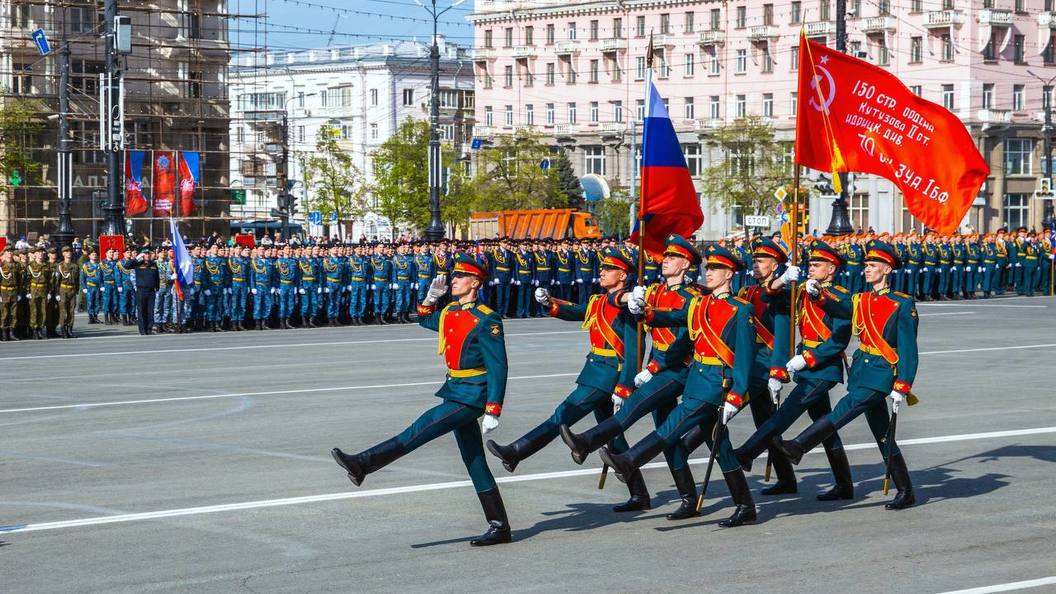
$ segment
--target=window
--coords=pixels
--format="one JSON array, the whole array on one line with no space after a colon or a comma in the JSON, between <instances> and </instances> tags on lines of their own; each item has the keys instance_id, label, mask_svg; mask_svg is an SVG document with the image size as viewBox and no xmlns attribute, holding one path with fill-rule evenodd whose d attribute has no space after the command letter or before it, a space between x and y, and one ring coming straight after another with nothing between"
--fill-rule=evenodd
<instances>
[{"instance_id":1,"label":"window","mask_svg":"<svg viewBox=\"0 0 1056 594\"><path fill-rule=\"evenodd\" d=\"M773 93L764 93L762 100L762 113L763 117L768 118L774 118L774 106Z\"/></svg>"},{"instance_id":2,"label":"window","mask_svg":"<svg viewBox=\"0 0 1056 594\"><path fill-rule=\"evenodd\" d=\"M567 123L572 124L576 124L577 114L577 106L575 102L569 102L567 105Z\"/></svg>"},{"instance_id":3,"label":"window","mask_svg":"<svg viewBox=\"0 0 1056 594\"><path fill-rule=\"evenodd\" d=\"M878 64L882 66L888 66L890 63L890 53L886 43L886 38L881 38L877 41L878 51Z\"/></svg>"},{"instance_id":4,"label":"window","mask_svg":"<svg viewBox=\"0 0 1056 594\"><path fill-rule=\"evenodd\" d=\"M684 77L690 77L694 76L695 70L695 54L691 53L685 54L684 73Z\"/></svg>"},{"instance_id":5,"label":"window","mask_svg":"<svg viewBox=\"0 0 1056 594\"><path fill-rule=\"evenodd\" d=\"M1005 160L1005 175L1032 175L1032 167L1033 139L1010 138L1005 140L1004 152Z\"/></svg>"},{"instance_id":6,"label":"window","mask_svg":"<svg viewBox=\"0 0 1056 594\"><path fill-rule=\"evenodd\" d=\"M545 116L547 125L554 125L555 121L555 103L546 103L546 112Z\"/></svg>"},{"instance_id":7,"label":"window","mask_svg":"<svg viewBox=\"0 0 1056 594\"><path fill-rule=\"evenodd\" d=\"M1018 84L1013 86L1012 103L1012 107L1013 111L1022 111L1024 107L1024 85Z\"/></svg>"},{"instance_id":8,"label":"window","mask_svg":"<svg viewBox=\"0 0 1056 594\"><path fill-rule=\"evenodd\" d=\"M29 15L31 6L27 4L13 4L11 7L10 17L11 15L11 28L28 28L29 24Z\"/></svg>"},{"instance_id":9,"label":"window","mask_svg":"<svg viewBox=\"0 0 1056 594\"><path fill-rule=\"evenodd\" d=\"M598 40L599 30L599 20L591 20L589 26L589 37L592 42Z\"/></svg>"},{"instance_id":10,"label":"window","mask_svg":"<svg viewBox=\"0 0 1056 594\"><path fill-rule=\"evenodd\" d=\"M948 62L954 60L954 52L951 37L948 33L941 36L942 48L942 60Z\"/></svg>"},{"instance_id":11,"label":"window","mask_svg":"<svg viewBox=\"0 0 1056 594\"><path fill-rule=\"evenodd\" d=\"M485 125L489 127L494 126L493 119L493 110L491 106L485 106L484 109L485 121Z\"/></svg>"},{"instance_id":12,"label":"window","mask_svg":"<svg viewBox=\"0 0 1056 594\"><path fill-rule=\"evenodd\" d=\"M86 33L90 32L95 28L97 19L96 12L92 7L70 7L69 10L71 25L71 31L75 33Z\"/></svg>"},{"instance_id":13,"label":"window","mask_svg":"<svg viewBox=\"0 0 1056 594\"><path fill-rule=\"evenodd\" d=\"M1013 36L1013 49L1014 61L1018 64L1025 64L1025 36L1018 34Z\"/></svg>"},{"instance_id":14,"label":"window","mask_svg":"<svg viewBox=\"0 0 1056 594\"><path fill-rule=\"evenodd\" d=\"M773 73L773 60L769 48L769 44L762 46L762 63L761 67L763 73Z\"/></svg>"},{"instance_id":15,"label":"window","mask_svg":"<svg viewBox=\"0 0 1056 594\"><path fill-rule=\"evenodd\" d=\"M636 80L642 80L645 78L646 70L646 57L640 56L636 58Z\"/></svg>"},{"instance_id":16,"label":"window","mask_svg":"<svg viewBox=\"0 0 1056 594\"><path fill-rule=\"evenodd\" d=\"M553 24L546 24L546 45L553 45L555 42L555 28Z\"/></svg>"},{"instance_id":17,"label":"window","mask_svg":"<svg viewBox=\"0 0 1056 594\"><path fill-rule=\"evenodd\" d=\"M1009 228L1012 229L1028 225L1029 217L1029 203L1027 194L1005 194L1003 201L1003 207L1004 225Z\"/></svg>"},{"instance_id":18,"label":"window","mask_svg":"<svg viewBox=\"0 0 1056 594\"><path fill-rule=\"evenodd\" d=\"M736 96L735 107L736 111L735 113L736 117L741 118L746 117L747 113L746 106L746 95L741 94Z\"/></svg>"},{"instance_id":19,"label":"window","mask_svg":"<svg viewBox=\"0 0 1056 594\"><path fill-rule=\"evenodd\" d=\"M204 72L190 72L188 75L188 97L193 98L201 98L202 96L203 82Z\"/></svg>"},{"instance_id":20,"label":"window","mask_svg":"<svg viewBox=\"0 0 1056 594\"><path fill-rule=\"evenodd\" d=\"M621 123L623 122L623 108L622 101L617 100L612 102L613 106L613 118L614 122Z\"/></svg>"},{"instance_id":21,"label":"window","mask_svg":"<svg viewBox=\"0 0 1056 594\"><path fill-rule=\"evenodd\" d=\"M720 70L721 66L719 56L716 54L710 56L709 65L709 76L717 76L721 74Z\"/></svg>"},{"instance_id":22,"label":"window","mask_svg":"<svg viewBox=\"0 0 1056 594\"><path fill-rule=\"evenodd\" d=\"M546 63L546 86L553 86L555 83L555 63Z\"/></svg>"},{"instance_id":23,"label":"window","mask_svg":"<svg viewBox=\"0 0 1056 594\"><path fill-rule=\"evenodd\" d=\"M799 47L792 47L790 54L790 72L797 72L799 64Z\"/></svg>"},{"instance_id":24,"label":"window","mask_svg":"<svg viewBox=\"0 0 1056 594\"><path fill-rule=\"evenodd\" d=\"M660 57L659 78L668 78L670 75L670 67L666 59L665 55L661 54Z\"/></svg>"},{"instance_id":25,"label":"window","mask_svg":"<svg viewBox=\"0 0 1056 594\"><path fill-rule=\"evenodd\" d=\"M504 124L509 127L513 126L513 105L506 105L504 112Z\"/></svg>"},{"instance_id":26,"label":"window","mask_svg":"<svg viewBox=\"0 0 1056 594\"><path fill-rule=\"evenodd\" d=\"M983 85L982 100L982 109L993 109L993 101L994 83L986 83Z\"/></svg>"},{"instance_id":27,"label":"window","mask_svg":"<svg viewBox=\"0 0 1056 594\"><path fill-rule=\"evenodd\" d=\"M489 29L484 31L484 47L489 49L493 47L493 35L492 30Z\"/></svg>"},{"instance_id":28,"label":"window","mask_svg":"<svg viewBox=\"0 0 1056 594\"><path fill-rule=\"evenodd\" d=\"M660 34L665 35L670 33L670 13L661 13L660 16Z\"/></svg>"},{"instance_id":29,"label":"window","mask_svg":"<svg viewBox=\"0 0 1056 594\"><path fill-rule=\"evenodd\" d=\"M999 42L996 32L992 31L988 41L983 50L983 57L984 61L997 61L997 56L995 50Z\"/></svg>"},{"instance_id":30,"label":"window","mask_svg":"<svg viewBox=\"0 0 1056 594\"><path fill-rule=\"evenodd\" d=\"M819 20L824 21L829 21L831 18L830 10L831 8L829 0L820 0L819 5Z\"/></svg>"},{"instance_id":31,"label":"window","mask_svg":"<svg viewBox=\"0 0 1056 594\"><path fill-rule=\"evenodd\" d=\"M575 22L569 22L567 28L567 39L570 41L575 41L577 38L577 31Z\"/></svg>"},{"instance_id":32,"label":"window","mask_svg":"<svg viewBox=\"0 0 1056 594\"><path fill-rule=\"evenodd\" d=\"M763 25L768 26L773 25L774 7L772 3L768 3L763 5Z\"/></svg>"},{"instance_id":33,"label":"window","mask_svg":"<svg viewBox=\"0 0 1056 594\"><path fill-rule=\"evenodd\" d=\"M910 58L910 63L922 63L923 41L921 36L911 37Z\"/></svg>"},{"instance_id":34,"label":"window","mask_svg":"<svg viewBox=\"0 0 1056 594\"><path fill-rule=\"evenodd\" d=\"M599 107L599 102L593 100L590 104L590 123L598 123L600 118Z\"/></svg>"},{"instance_id":35,"label":"window","mask_svg":"<svg viewBox=\"0 0 1056 594\"><path fill-rule=\"evenodd\" d=\"M525 109L525 119L526 125L530 126L534 126L534 108L533 104L526 104Z\"/></svg>"},{"instance_id":36,"label":"window","mask_svg":"<svg viewBox=\"0 0 1056 594\"><path fill-rule=\"evenodd\" d=\"M565 77L567 85L572 85L576 83L577 74L573 67L571 60L566 61L566 73Z\"/></svg>"},{"instance_id":37,"label":"window","mask_svg":"<svg viewBox=\"0 0 1056 594\"><path fill-rule=\"evenodd\" d=\"M377 123L370 123L370 138L373 140L377 140L379 137L379 131Z\"/></svg>"},{"instance_id":38,"label":"window","mask_svg":"<svg viewBox=\"0 0 1056 594\"><path fill-rule=\"evenodd\" d=\"M736 49L735 68L735 74L745 74L747 70L747 49Z\"/></svg>"},{"instance_id":39,"label":"window","mask_svg":"<svg viewBox=\"0 0 1056 594\"><path fill-rule=\"evenodd\" d=\"M342 124L340 128L340 140L349 140L352 136L352 127L348 125Z\"/></svg>"},{"instance_id":40,"label":"window","mask_svg":"<svg viewBox=\"0 0 1056 594\"><path fill-rule=\"evenodd\" d=\"M911 5L910 12L922 12L923 8L922 9L923 0L912 0Z\"/></svg>"},{"instance_id":41,"label":"window","mask_svg":"<svg viewBox=\"0 0 1056 594\"><path fill-rule=\"evenodd\" d=\"M534 46L534 26L526 26L524 30L524 44L527 46Z\"/></svg>"},{"instance_id":42,"label":"window","mask_svg":"<svg viewBox=\"0 0 1056 594\"><path fill-rule=\"evenodd\" d=\"M695 14L693 11L685 13L684 18L683 32L691 34L695 32Z\"/></svg>"},{"instance_id":43,"label":"window","mask_svg":"<svg viewBox=\"0 0 1056 594\"><path fill-rule=\"evenodd\" d=\"M796 117L798 112L798 92L790 92L790 104L789 111L792 118Z\"/></svg>"},{"instance_id":44,"label":"window","mask_svg":"<svg viewBox=\"0 0 1056 594\"><path fill-rule=\"evenodd\" d=\"M945 108L952 111L954 108L955 92L953 84L942 84L942 103Z\"/></svg>"},{"instance_id":45,"label":"window","mask_svg":"<svg viewBox=\"0 0 1056 594\"><path fill-rule=\"evenodd\" d=\"M513 28L505 28L504 33L504 48L511 48L513 45Z\"/></svg>"},{"instance_id":46,"label":"window","mask_svg":"<svg viewBox=\"0 0 1056 594\"><path fill-rule=\"evenodd\" d=\"M612 26L613 38L618 39L623 39L622 22L622 18L614 18Z\"/></svg>"},{"instance_id":47,"label":"window","mask_svg":"<svg viewBox=\"0 0 1056 594\"><path fill-rule=\"evenodd\" d=\"M637 37L644 37L646 33L645 20L645 16L637 16L635 29Z\"/></svg>"},{"instance_id":48,"label":"window","mask_svg":"<svg viewBox=\"0 0 1056 594\"><path fill-rule=\"evenodd\" d=\"M879 15L886 15L890 14L890 0L878 0L876 2ZM860 15L860 9L858 13Z\"/></svg>"},{"instance_id":49,"label":"window","mask_svg":"<svg viewBox=\"0 0 1056 594\"><path fill-rule=\"evenodd\" d=\"M591 59L589 65L589 82L595 84L599 82L599 60L595 59Z\"/></svg>"},{"instance_id":50,"label":"window","mask_svg":"<svg viewBox=\"0 0 1056 594\"><path fill-rule=\"evenodd\" d=\"M369 89L370 105L373 106L378 106L378 89Z\"/></svg>"},{"instance_id":51,"label":"window","mask_svg":"<svg viewBox=\"0 0 1056 594\"><path fill-rule=\"evenodd\" d=\"M603 146L588 146L584 148L584 171L588 174L605 175L605 150Z\"/></svg>"},{"instance_id":52,"label":"window","mask_svg":"<svg viewBox=\"0 0 1056 594\"><path fill-rule=\"evenodd\" d=\"M504 68L504 88L512 88L513 84L513 65L505 65Z\"/></svg>"},{"instance_id":53,"label":"window","mask_svg":"<svg viewBox=\"0 0 1056 594\"><path fill-rule=\"evenodd\" d=\"M869 228L869 195L864 193L855 193L850 198L849 211L852 228L865 230Z\"/></svg>"},{"instance_id":54,"label":"window","mask_svg":"<svg viewBox=\"0 0 1056 594\"><path fill-rule=\"evenodd\" d=\"M711 9L710 14L710 29L713 31L721 30L721 9Z\"/></svg>"},{"instance_id":55,"label":"window","mask_svg":"<svg viewBox=\"0 0 1056 594\"><path fill-rule=\"evenodd\" d=\"M802 19L802 9L800 1L792 1L790 9L790 24L797 24L801 23Z\"/></svg>"},{"instance_id":56,"label":"window","mask_svg":"<svg viewBox=\"0 0 1056 594\"><path fill-rule=\"evenodd\" d=\"M688 170L691 177L699 177L703 171L703 157L700 144L694 143L690 144L682 144L682 150L686 160Z\"/></svg>"},{"instance_id":57,"label":"window","mask_svg":"<svg viewBox=\"0 0 1056 594\"><path fill-rule=\"evenodd\" d=\"M736 6L735 28L742 29L746 27L746 6Z\"/></svg>"},{"instance_id":58,"label":"window","mask_svg":"<svg viewBox=\"0 0 1056 594\"><path fill-rule=\"evenodd\" d=\"M684 100L684 118L687 120L691 120L695 119L695 114L694 97L685 97Z\"/></svg>"},{"instance_id":59,"label":"window","mask_svg":"<svg viewBox=\"0 0 1056 594\"><path fill-rule=\"evenodd\" d=\"M638 99L636 102L636 117L637 121L643 121L645 116L645 104L644 100Z\"/></svg>"},{"instance_id":60,"label":"window","mask_svg":"<svg viewBox=\"0 0 1056 594\"><path fill-rule=\"evenodd\" d=\"M716 95L709 96L709 118L713 120L717 120L721 117L720 110L720 96Z\"/></svg>"},{"instance_id":61,"label":"window","mask_svg":"<svg viewBox=\"0 0 1056 594\"><path fill-rule=\"evenodd\" d=\"M1056 61L1056 52L1054 52L1054 48L1056 48L1056 36L1049 34L1048 40L1042 53L1043 61L1044 65L1053 65Z\"/></svg>"}]
</instances>

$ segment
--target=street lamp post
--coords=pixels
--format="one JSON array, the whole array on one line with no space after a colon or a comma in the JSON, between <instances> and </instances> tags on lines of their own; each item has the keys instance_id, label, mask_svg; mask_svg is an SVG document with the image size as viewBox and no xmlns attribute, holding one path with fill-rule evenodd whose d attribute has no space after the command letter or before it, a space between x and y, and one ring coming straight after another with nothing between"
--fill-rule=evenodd
<instances>
[{"instance_id":1,"label":"street lamp post","mask_svg":"<svg viewBox=\"0 0 1056 594\"><path fill-rule=\"evenodd\" d=\"M289 220L293 213L294 206L289 186L289 159L290 155L289 144L289 119L288 115L290 103L296 99L314 96L317 93L310 93L302 96L298 95L291 96L284 102L281 125L282 160L282 171L279 177L279 184L278 205L280 211L284 212L281 223L281 232L284 240L289 241Z\"/></svg>"},{"instance_id":2,"label":"street lamp post","mask_svg":"<svg viewBox=\"0 0 1056 594\"><path fill-rule=\"evenodd\" d=\"M430 137L428 156L429 189L430 199L430 222L425 235L431 241L442 240L445 234L440 212L441 156L441 149L439 135L439 68L440 52L437 39L439 17L466 0L456 0L448 7L437 11L437 0L432 0L428 6L420 0L414 0L429 13L433 20L433 34L430 52L431 82Z\"/></svg>"}]
</instances>

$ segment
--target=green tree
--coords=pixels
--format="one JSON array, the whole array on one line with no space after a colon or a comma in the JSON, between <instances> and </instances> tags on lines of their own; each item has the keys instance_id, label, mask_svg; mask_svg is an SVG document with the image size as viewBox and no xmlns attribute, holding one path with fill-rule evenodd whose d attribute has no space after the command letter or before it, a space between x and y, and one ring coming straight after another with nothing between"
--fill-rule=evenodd
<instances>
[{"instance_id":1,"label":"green tree","mask_svg":"<svg viewBox=\"0 0 1056 594\"><path fill-rule=\"evenodd\" d=\"M608 236L626 237L630 231L630 199L623 188L613 188L609 197L599 200L594 206L593 212L603 233Z\"/></svg>"},{"instance_id":2,"label":"green tree","mask_svg":"<svg viewBox=\"0 0 1056 594\"><path fill-rule=\"evenodd\" d=\"M552 164L557 173L559 190L565 194L568 198L568 206L581 210L585 207L582 187L565 150L561 150L554 158L551 158Z\"/></svg>"},{"instance_id":3,"label":"green tree","mask_svg":"<svg viewBox=\"0 0 1056 594\"><path fill-rule=\"evenodd\" d=\"M780 186L791 186L793 175L791 142L776 141L772 125L756 116L738 119L715 131L708 140L709 144L716 144L722 151L724 160L710 165L702 174L704 195L718 201L727 209L738 207L745 214L772 214L776 212L777 203L773 195Z\"/></svg>"},{"instance_id":4,"label":"green tree","mask_svg":"<svg viewBox=\"0 0 1056 594\"><path fill-rule=\"evenodd\" d=\"M319 211L324 221L329 221L332 214L336 214L336 220L341 221L360 218L366 210L366 189L363 183L362 174L354 164L351 155L339 143L340 130L334 126L323 125L319 130L314 153L300 157L306 191L305 206L307 210Z\"/></svg>"},{"instance_id":5,"label":"green tree","mask_svg":"<svg viewBox=\"0 0 1056 594\"><path fill-rule=\"evenodd\" d=\"M558 175L554 167L544 170L539 166L543 160L552 158L550 148L541 141L541 136L528 129L521 129L511 135L502 135L497 138L494 145L479 151L477 158L477 172L473 181L474 191L474 211L493 211L515 209L564 208L569 207L569 196L561 190Z\"/></svg>"},{"instance_id":6,"label":"green tree","mask_svg":"<svg viewBox=\"0 0 1056 594\"><path fill-rule=\"evenodd\" d=\"M40 115L45 111L44 104L35 100L7 100L0 103L0 187L5 195L10 187L10 179L17 170L21 185L29 185L35 181L41 170L41 164L33 158L33 148L36 144L35 140L43 128L43 121Z\"/></svg>"}]
</instances>

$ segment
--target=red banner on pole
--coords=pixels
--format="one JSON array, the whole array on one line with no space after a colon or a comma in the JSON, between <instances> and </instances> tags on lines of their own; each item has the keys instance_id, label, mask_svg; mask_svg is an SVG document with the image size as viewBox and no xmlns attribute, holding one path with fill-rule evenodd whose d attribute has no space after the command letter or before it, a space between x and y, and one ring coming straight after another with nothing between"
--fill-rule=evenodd
<instances>
[{"instance_id":1,"label":"red banner on pole","mask_svg":"<svg viewBox=\"0 0 1056 594\"><path fill-rule=\"evenodd\" d=\"M895 76L883 69L807 39L801 34L796 137L796 163L821 171L871 173L892 181L902 192L907 209L924 224L943 233L953 232L961 223L989 172L989 168L962 122L946 108L916 96Z\"/></svg>"},{"instance_id":2,"label":"red banner on pole","mask_svg":"<svg viewBox=\"0 0 1056 594\"><path fill-rule=\"evenodd\" d=\"M120 235L99 235L99 247L101 255L104 256L107 251L113 249L120 253L124 253L124 236Z\"/></svg>"},{"instance_id":3,"label":"red banner on pole","mask_svg":"<svg viewBox=\"0 0 1056 594\"><path fill-rule=\"evenodd\" d=\"M175 174L176 170L172 151L155 151L153 161L153 176L152 180L153 192L153 216L164 217L174 215L173 211L175 199L176 179Z\"/></svg>"}]
</instances>

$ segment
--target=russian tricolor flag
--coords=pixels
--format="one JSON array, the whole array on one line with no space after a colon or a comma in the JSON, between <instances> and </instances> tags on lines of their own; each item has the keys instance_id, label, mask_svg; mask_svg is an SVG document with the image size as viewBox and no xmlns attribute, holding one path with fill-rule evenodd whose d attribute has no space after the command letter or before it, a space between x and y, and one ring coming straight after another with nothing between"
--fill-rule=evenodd
<instances>
[{"instance_id":1,"label":"russian tricolor flag","mask_svg":"<svg viewBox=\"0 0 1056 594\"><path fill-rule=\"evenodd\" d=\"M174 285L178 300L183 301L183 289L192 285L194 281L194 269L192 259L180 233L177 224L174 219L170 219L170 231L172 239L174 255L173 268L177 277Z\"/></svg>"},{"instance_id":2,"label":"russian tricolor flag","mask_svg":"<svg viewBox=\"0 0 1056 594\"><path fill-rule=\"evenodd\" d=\"M666 107L652 80L652 70L647 70L645 110L642 140L641 182L639 212L639 221L630 239L638 242L640 228L644 223L644 250L656 260L661 260L667 236L673 233L689 238L700 228L704 219L698 198L682 150Z\"/></svg>"}]
</instances>

